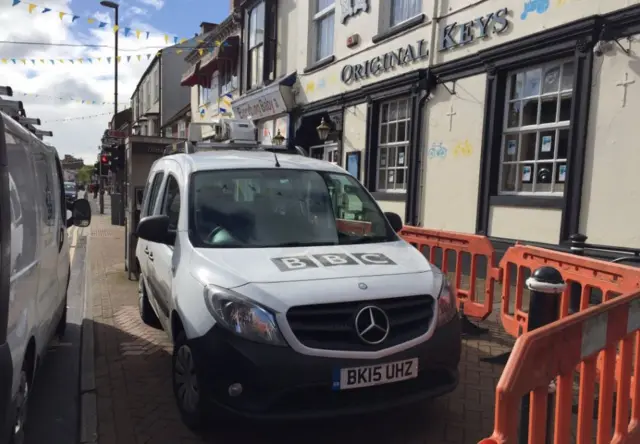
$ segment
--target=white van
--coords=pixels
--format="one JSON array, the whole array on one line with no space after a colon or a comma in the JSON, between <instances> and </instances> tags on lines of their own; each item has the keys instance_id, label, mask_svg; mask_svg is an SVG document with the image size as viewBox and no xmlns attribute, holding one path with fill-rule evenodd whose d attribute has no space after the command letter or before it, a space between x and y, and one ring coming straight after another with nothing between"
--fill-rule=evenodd
<instances>
[{"instance_id":1,"label":"white van","mask_svg":"<svg viewBox=\"0 0 640 444\"><path fill-rule=\"evenodd\" d=\"M90 222L90 208L87 200L77 200L68 207L65 200L61 165L55 148L48 146L10 117L0 111L0 428L0 443L22 443L30 389L51 337L64 334L67 308L66 297L70 274L70 258L67 229L71 225L88 226ZM73 217L67 221L67 209L72 211Z\"/></svg>"},{"instance_id":2,"label":"white van","mask_svg":"<svg viewBox=\"0 0 640 444\"><path fill-rule=\"evenodd\" d=\"M264 418L319 417L386 409L449 393L457 387L461 344L461 331L454 293L443 273L396 233L403 227L400 215L382 212L370 193L340 166L299 155L256 147L211 144L209 151L168 155L154 162L149 175L137 235L136 255L141 273L139 284L140 317L149 324L159 321L173 341L173 391L185 424L197 429L225 413Z\"/></svg>"}]
</instances>

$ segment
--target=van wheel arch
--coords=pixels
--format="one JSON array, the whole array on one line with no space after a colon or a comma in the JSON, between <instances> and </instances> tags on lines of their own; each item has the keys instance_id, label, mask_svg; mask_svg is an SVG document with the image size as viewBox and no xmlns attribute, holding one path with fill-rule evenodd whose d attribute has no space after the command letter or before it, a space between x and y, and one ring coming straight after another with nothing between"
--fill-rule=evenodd
<instances>
[{"instance_id":1,"label":"van wheel arch","mask_svg":"<svg viewBox=\"0 0 640 444\"><path fill-rule=\"evenodd\" d=\"M172 340L175 344L177 338L180 333L184 332L184 326L179 314L174 310L171 315L171 334Z\"/></svg>"}]
</instances>

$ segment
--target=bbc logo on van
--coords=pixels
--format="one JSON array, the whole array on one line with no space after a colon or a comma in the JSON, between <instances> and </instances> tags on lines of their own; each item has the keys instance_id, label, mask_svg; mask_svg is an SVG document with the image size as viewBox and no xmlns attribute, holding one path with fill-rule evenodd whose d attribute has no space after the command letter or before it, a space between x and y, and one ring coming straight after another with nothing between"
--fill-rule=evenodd
<instances>
[{"instance_id":1,"label":"bbc logo on van","mask_svg":"<svg viewBox=\"0 0 640 444\"><path fill-rule=\"evenodd\" d=\"M318 254L307 256L296 256L272 258L272 261L278 268L281 272L290 271L303 270L313 268L358 265L395 265L397 264L385 255L380 253L354 253L350 254L340 253L327 253L325 254Z\"/></svg>"}]
</instances>

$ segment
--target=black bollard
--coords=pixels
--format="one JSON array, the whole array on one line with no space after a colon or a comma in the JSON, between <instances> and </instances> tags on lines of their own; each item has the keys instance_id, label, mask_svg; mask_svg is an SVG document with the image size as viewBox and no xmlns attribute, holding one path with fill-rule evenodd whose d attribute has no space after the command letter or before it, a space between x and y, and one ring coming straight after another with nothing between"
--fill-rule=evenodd
<instances>
[{"instance_id":1,"label":"black bollard","mask_svg":"<svg viewBox=\"0 0 640 444\"><path fill-rule=\"evenodd\" d=\"M580 311L581 295L581 285L572 281L570 289L570 293L569 314L573 314ZM585 256L585 244L588 236L578 233L577 233L570 236L571 246L571 252L578 256Z\"/></svg>"},{"instance_id":2,"label":"black bollard","mask_svg":"<svg viewBox=\"0 0 640 444\"><path fill-rule=\"evenodd\" d=\"M531 331L549 324L559 319L560 301L561 295L565 288L566 284L560 272L552 267L541 267L534 271L531 277L527 279L526 284L530 292L529 314L527 327L527 331ZM529 429L530 395L526 394L522 399L520 420L519 443L524 444L529 443L528 429ZM546 442L551 443L551 430L553 406L555 395L555 384L551 381L548 401Z\"/></svg>"}]
</instances>

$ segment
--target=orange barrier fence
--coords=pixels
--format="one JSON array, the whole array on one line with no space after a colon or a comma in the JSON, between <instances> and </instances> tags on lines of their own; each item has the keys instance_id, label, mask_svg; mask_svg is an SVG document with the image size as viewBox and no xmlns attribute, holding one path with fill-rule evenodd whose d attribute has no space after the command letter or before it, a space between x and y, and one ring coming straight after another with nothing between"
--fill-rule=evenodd
<instances>
[{"instance_id":1,"label":"orange barrier fence","mask_svg":"<svg viewBox=\"0 0 640 444\"><path fill-rule=\"evenodd\" d=\"M515 245L507 250L500 262L500 267L503 271L501 315L501 321L505 330L513 336L517 337L527 330L528 316L528 307L523 307L524 300L523 295L525 287L525 272L528 268L531 272L543 266L550 266L559 270L568 286L561 296L560 309L560 318L566 317L569 312L569 304L572 288L572 282L581 285L580 311L588 309L592 289L601 292L603 301L607 301L619 295L640 290L640 269L581 256L525 245ZM517 267L515 287L511 281L513 274L509 272L510 265ZM513 314L510 309L513 295L515 296ZM511 294L515 289L515 295Z\"/></svg>"},{"instance_id":2,"label":"orange barrier fence","mask_svg":"<svg viewBox=\"0 0 640 444\"><path fill-rule=\"evenodd\" d=\"M493 306L495 282L501 280L501 270L495 264L495 251L489 239L483 236L406 226L399 232L403 238L428 257L430 262L436 264L436 255L439 248L442 253L441 269L445 273L449 272L448 253L455 253L455 276L454 281L457 294L458 303L462 308L465 315L483 320L491 314ZM470 271L467 285L462 286L463 256L468 254L470 263ZM478 260L483 257L486 262L485 278L479 279L477 275ZM482 293L482 299L478 293L479 289Z\"/></svg>"},{"instance_id":3,"label":"orange barrier fence","mask_svg":"<svg viewBox=\"0 0 640 444\"><path fill-rule=\"evenodd\" d=\"M523 396L530 394L528 430L528 444L543 444L551 441L547 436L547 419L549 385L555 378L556 384L552 437L555 444L562 444L570 442L589 443L594 442L594 407L597 362L599 355L604 363L600 377L595 435L597 444L612 443L640 443L640 378L632 378L632 374L640 371L640 293L632 293L618 297L536 330L525 333L518 338L496 389L495 427L491 437L481 441L480 444L504 444L518 442L519 413ZM573 422L574 372L578 365L580 369L577 421ZM618 367L621 377L615 379L616 355L619 349ZM575 429L576 437L571 436Z\"/></svg>"}]
</instances>

